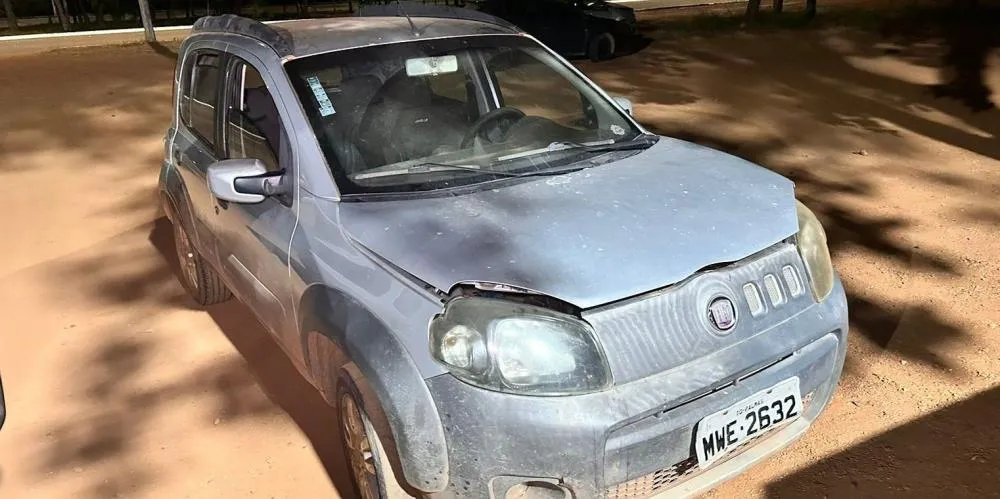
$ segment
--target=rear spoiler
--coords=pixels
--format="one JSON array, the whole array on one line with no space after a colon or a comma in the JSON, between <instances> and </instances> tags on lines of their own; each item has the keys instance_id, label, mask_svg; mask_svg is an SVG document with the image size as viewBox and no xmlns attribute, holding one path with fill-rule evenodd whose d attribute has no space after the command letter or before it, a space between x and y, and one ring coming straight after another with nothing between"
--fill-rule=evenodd
<instances>
[{"instance_id":1,"label":"rear spoiler","mask_svg":"<svg viewBox=\"0 0 1000 499\"><path fill-rule=\"evenodd\" d=\"M387 17L434 18L457 19L476 21L503 27L517 32L521 32L520 28L505 20L489 14L468 8L427 4L410 1L400 1L381 4L367 4L360 6L355 16L360 17Z\"/></svg>"}]
</instances>

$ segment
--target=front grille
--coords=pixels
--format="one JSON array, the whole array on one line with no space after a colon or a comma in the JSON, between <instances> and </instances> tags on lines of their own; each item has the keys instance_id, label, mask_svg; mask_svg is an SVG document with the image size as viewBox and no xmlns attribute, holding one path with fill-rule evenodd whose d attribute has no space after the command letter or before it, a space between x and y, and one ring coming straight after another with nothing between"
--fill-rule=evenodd
<instances>
[{"instance_id":1,"label":"front grille","mask_svg":"<svg viewBox=\"0 0 1000 499\"><path fill-rule=\"evenodd\" d=\"M691 457L670 467L661 469L639 478L608 488L607 499L635 499L649 497L697 471L697 457Z\"/></svg>"},{"instance_id":2,"label":"front grille","mask_svg":"<svg viewBox=\"0 0 1000 499\"><path fill-rule=\"evenodd\" d=\"M801 260L794 246L781 244L732 265L697 273L683 282L633 298L585 311L583 316L594 328L607 356L616 384L623 384L657 374L730 347L784 322L814 304L812 298L802 291L796 297L790 292L796 281L783 285L784 268L790 268L792 277L802 276ZM734 327L722 333L710 322L708 308L716 296L729 297L736 309L737 320Z\"/></svg>"},{"instance_id":3,"label":"front grille","mask_svg":"<svg viewBox=\"0 0 1000 499\"><path fill-rule=\"evenodd\" d=\"M607 499L643 499L664 491L701 473L708 470L699 469L696 455L688 458L669 467L660 469L638 478L609 487L606 492ZM781 425L764 434L760 434L740 444L713 465L717 466L734 458L757 443L763 438L775 435L785 425ZM802 398L803 412L809 408L814 392L809 392Z\"/></svg>"},{"instance_id":4,"label":"front grille","mask_svg":"<svg viewBox=\"0 0 1000 499\"><path fill-rule=\"evenodd\" d=\"M672 486L700 474L707 470L699 469L696 456L692 456L687 459L667 468L660 469L641 477L610 487L607 491L607 499L639 499L646 498L670 488ZM756 436L734 448L730 453L719 460L712 466L717 466L735 457L757 442L766 435L774 435L774 431L765 434Z\"/></svg>"}]
</instances>

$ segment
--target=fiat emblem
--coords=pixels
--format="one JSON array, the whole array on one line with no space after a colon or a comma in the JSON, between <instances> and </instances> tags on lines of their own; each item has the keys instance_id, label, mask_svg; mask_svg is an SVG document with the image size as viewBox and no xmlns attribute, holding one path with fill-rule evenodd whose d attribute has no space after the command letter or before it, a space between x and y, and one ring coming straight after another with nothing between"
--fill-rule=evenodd
<instances>
[{"instance_id":1,"label":"fiat emblem","mask_svg":"<svg viewBox=\"0 0 1000 499\"><path fill-rule=\"evenodd\" d=\"M710 321L715 328L721 332L727 332L733 328L737 321L736 310L733 302L729 298L723 297L718 297L709 304L708 311L708 316Z\"/></svg>"}]
</instances>

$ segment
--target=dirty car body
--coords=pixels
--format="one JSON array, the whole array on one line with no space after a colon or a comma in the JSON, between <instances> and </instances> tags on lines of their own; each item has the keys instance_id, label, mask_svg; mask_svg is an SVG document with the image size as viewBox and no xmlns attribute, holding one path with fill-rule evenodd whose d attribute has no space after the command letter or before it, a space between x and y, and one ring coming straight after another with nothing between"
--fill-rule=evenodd
<instances>
[{"instance_id":1,"label":"dirty car body","mask_svg":"<svg viewBox=\"0 0 1000 499\"><path fill-rule=\"evenodd\" d=\"M650 134L632 118L623 99L614 99L536 39L501 21L444 10L438 16L374 17L296 21L268 26L230 15L202 19L179 50L172 125L166 135L159 193L175 228L183 284L204 305L235 296L246 303L300 371L341 414L353 484L359 497L615 497L686 496L708 490L797 439L825 408L840 377L846 349L847 311L843 289L832 267L822 228L785 178L741 159L677 139Z\"/></svg>"}]
</instances>

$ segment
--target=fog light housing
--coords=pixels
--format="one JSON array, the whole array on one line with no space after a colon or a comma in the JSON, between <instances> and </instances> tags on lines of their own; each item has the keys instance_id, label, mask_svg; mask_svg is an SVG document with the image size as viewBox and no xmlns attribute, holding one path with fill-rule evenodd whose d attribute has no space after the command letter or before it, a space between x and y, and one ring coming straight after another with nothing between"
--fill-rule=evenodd
<instances>
[{"instance_id":1,"label":"fog light housing","mask_svg":"<svg viewBox=\"0 0 1000 499\"><path fill-rule=\"evenodd\" d=\"M568 489L560 485L554 483L538 481L531 481L518 484L509 488L505 494L504 499L571 499L572 495Z\"/></svg>"}]
</instances>

